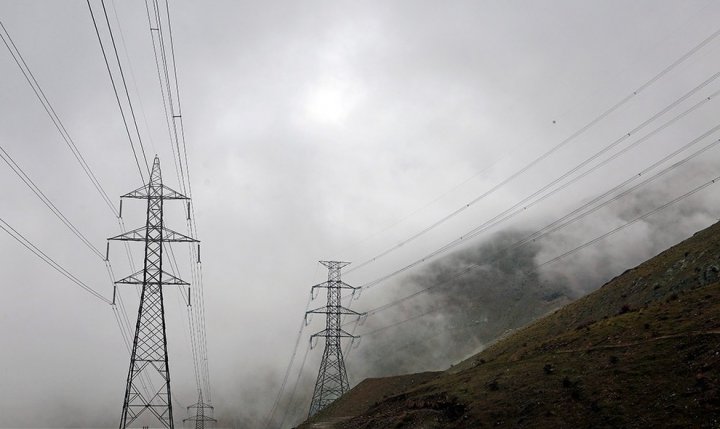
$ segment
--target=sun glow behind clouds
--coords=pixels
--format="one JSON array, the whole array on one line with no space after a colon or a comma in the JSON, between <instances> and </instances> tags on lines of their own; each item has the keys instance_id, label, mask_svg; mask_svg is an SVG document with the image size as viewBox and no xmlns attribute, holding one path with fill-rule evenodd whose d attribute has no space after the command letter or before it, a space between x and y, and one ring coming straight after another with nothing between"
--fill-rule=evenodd
<instances>
[{"instance_id":1,"label":"sun glow behind clouds","mask_svg":"<svg viewBox=\"0 0 720 429\"><path fill-rule=\"evenodd\" d=\"M322 81L312 87L308 92L304 107L304 112L307 119L320 124L339 124L345 121L350 113L358 102L360 98L360 93L355 86L349 83L336 80Z\"/></svg>"}]
</instances>

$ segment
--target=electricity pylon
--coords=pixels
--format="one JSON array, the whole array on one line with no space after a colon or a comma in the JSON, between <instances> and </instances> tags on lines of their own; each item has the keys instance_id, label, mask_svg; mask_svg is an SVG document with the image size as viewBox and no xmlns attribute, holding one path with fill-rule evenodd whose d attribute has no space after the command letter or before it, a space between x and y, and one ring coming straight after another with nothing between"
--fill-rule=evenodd
<instances>
[{"instance_id":1,"label":"electricity pylon","mask_svg":"<svg viewBox=\"0 0 720 429\"><path fill-rule=\"evenodd\" d=\"M194 429L205 429L205 423L216 422L217 420L205 414L205 410L213 411L214 407L208 404L203 402L202 392L200 391L198 401L197 403L187 407L188 412L191 416L183 420L183 422L194 422ZM195 409L195 414L193 415L190 413L191 409Z\"/></svg>"},{"instance_id":2,"label":"electricity pylon","mask_svg":"<svg viewBox=\"0 0 720 429\"><path fill-rule=\"evenodd\" d=\"M155 156L149 183L121 197L147 200L147 214L145 226L111 238L109 240L145 242L144 265L142 270L116 282L116 284L135 284L142 285L140 301L121 418L120 429L128 427L140 417L145 411L149 411L163 427L174 429L167 348L166 327L162 285L189 285L188 283L168 273L163 270L163 243L174 242L198 242L194 239L164 227L163 216L163 201L168 200L187 200L187 197L163 185L159 159ZM152 386L158 382L160 387L156 390Z\"/></svg>"},{"instance_id":3,"label":"electricity pylon","mask_svg":"<svg viewBox=\"0 0 720 429\"><path fill-rule=\"evenodd\" d=\"M358 288L350 286L341 280L341 269L350 262L326 261L319 262L328 268L328 280L311 288L312 295L316 288L327 288L327 306L306 312L306 319L309 314L326 314L326 329L311 336L310 341L318 337L325 337L325 346L317 380L315 385L309 412L309 418L341 396L349 389L349 385L341 345L341 338L358 338L341 328L341 315L352 315L361 316L361 314L342 306L341 299L341 289L349 289L355 292Z\"/></svg>"}]
</instances>

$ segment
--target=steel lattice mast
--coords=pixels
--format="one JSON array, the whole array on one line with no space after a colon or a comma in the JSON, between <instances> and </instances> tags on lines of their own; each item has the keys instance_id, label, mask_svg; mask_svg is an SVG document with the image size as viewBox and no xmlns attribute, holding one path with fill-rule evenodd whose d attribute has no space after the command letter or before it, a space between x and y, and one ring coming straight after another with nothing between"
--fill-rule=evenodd
<instances>
[{"instance_id":1,"label":"steel lattice mast","mask_svg":"<svg viewBox=\"0 0 720 429\"><path fill-rule=\"evenodd\" d=\"M191 410L195 408L195 414L182 421L185 422L194 422L194 429L203 429L206 427L206 423L216 422L217 420L205 414L206 410L213 411L214 407L208 404L203 402L202 392L200 392L199 397L197 403L187 407L188 412L190 415Z\"/></svg>"},{"instance_id":2,"label":"steel lattice mast","mask_svg":"<svg viewBox=\"0 0 720 429\"><path fill-rule=\"evenodd\" d=\"M148 184L122 196L122 198L147 199L146 225L109 239L121 241L138 241L145 242L144 265L142 270L116 282L118 284L138 284L142 286L140 301L121 418L120 429L127 428L147 410L164 427L174 429L173 420L164 307L162 285L178 285L190 286L187 282L163 271L163 244L169 242L198 242L194 239L166 228L163 221L163 200L187 200L187 197L163 185L159 160L157 155L154 160L151 175Z\"/></svg>"},{"instance_id":3,"label":"steel lattice mast","mask_svg":"<svg viewBox=\"0 0 720 429\"><path fill-rule=\"evenodd\" d=\"M341 328L341 316L345 314L361 316L361 314L342 306L341 299L341 291L348 288L354 292L357 288L344 283L341 279L341 269L350 263L349 262L327 261L319 261L328 268L328 281L312 287L311 294L318 288L327 288L327 306L306 312L306 319L308 314L326 314L326 329L311 336L310 341L318 337L325 337L325 346L317 380L315 385L309 412L309 416L312 416L340 397L349 389L349 385L341 345L341 338L357 338Z\"/></svg>"}]
</instances>

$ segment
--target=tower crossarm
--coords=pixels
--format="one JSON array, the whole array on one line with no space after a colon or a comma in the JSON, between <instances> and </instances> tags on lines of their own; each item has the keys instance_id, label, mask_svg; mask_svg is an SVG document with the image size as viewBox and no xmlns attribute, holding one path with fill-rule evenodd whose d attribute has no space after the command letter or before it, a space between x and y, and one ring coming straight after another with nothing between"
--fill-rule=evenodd
<instances>
[{"instance_id":1,"label":"tower crossarm","mask_svg":"<svg viewBox=\"0 0 720 429\"><path fill-rule=\"evenodd\" d=\"M343 281L326 281L313 286L312 286L311 290L318 288L330 288L349 289L353 290L360 289L359 287L355 287L348 284Z\"/></svg>"},{"instance_id":2,"label":"tower crossarm","mask_svg":"<svg viewBox=\"0 0 720 429\"><path fill-rule=\"evenodd\" d=\"M360 316L364 315L351 309L344 307L333 307L326 306L307 311L306 314L331 314L348 315L352 315Z\"/></svg>"},{"instance_id":3,"label":"tower crossarm","mask_svg":"<svg viewBox=\"0 0 720 429\"><path fill-rule=\"evenodd\" d=\"M329 329L325 329L321 331L314 334L310 336L311 342L315 338L321 337L328 338L359 338L359 336L354 335L342 329L336 330Z\"/></svg>"},{"instance_id":4,"label":"tower crossarm","mask_svg":"<svg viewBox=\"0 0 720 429\"><path fill-rule=\"evenodd\" d=\"M356 291L362 289L359 287L355 287L348 284L342 281L325 281L327 282L320 283L311 287L311 296L315 297L315 290L324 288L326 289L330 288L335 289L345 289L352 290L353 296Z\"/></svg>"},{"instance_id":5,"label":"tower crossarm","mask_svg":"<svg viewBox=\"0 0 720 429\"><path fill-rule=\"evenodd\" d=\"M186 407L188 411L192 410L193 409L199 409L197 408L205 409L214 410L214 406L211 405L203 402L204 403L197 403Z\"/></svg>"},{"instance_id":6,"label":"tower crossarm","mask_svg":"<svg viewBox=\"0 0 720 429\"><path fill-rule=\"evenodd\" d=\"M183 422L193 421L212 422L217 422L217 420L211 417L207 416L203 416L197 417L198 416L194 416L183 419Z\"/></svg>"},{"instance_id":7,"label":"tower crossarm","mask_svg":"<svg viewBox=\"0 0 720 429\"><path fill-rule=\"evenodd\" d=\"M148 184L140 187L135 190L121 196L121 198L148 199L148 197L157 198L161 198L164 200L188 200L188 197L170 188L163 184L157 186L161 191L160 195L151 194L150 190L151 188Z\"/></svg>"},{"instance_id":8,"label":"tower crossarm","mask_svg":"<svg viewBox=\"0 0 720 429\"><path fill-rule=\"evenodd\" d=\"M162 236L153 239L152 237L146 237L146 227L140 227L116 236L107 239L109 240L120 241L136 241L145 242L146 240L168 242L199 242L199 240L187 236L162 226Z\"/></svg>"},{"instance_id":9,"label":"tower crossarm","mask_svg":"<svg viewBox=\"0 0 720 429\"><path fill-rule=\"evenodd\" d=\"M162 285L187 286L191 285L189 283L163 270L161 278L162 278ZM144 269L129 276L115 282L117 284L144 284Z\"/></svg>"}]
</instances>

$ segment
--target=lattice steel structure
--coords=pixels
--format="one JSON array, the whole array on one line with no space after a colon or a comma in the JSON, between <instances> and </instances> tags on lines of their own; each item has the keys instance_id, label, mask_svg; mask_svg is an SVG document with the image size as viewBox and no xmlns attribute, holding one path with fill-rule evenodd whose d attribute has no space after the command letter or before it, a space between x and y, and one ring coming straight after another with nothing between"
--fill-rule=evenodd
<instances>
[{"instance_id":1,"label":"lattice steel structure","mask_svg":"<svg viewBox=\"0 0 720 429\"><path fill-rule=\"evenodd\" d=\"M194 429L203 429L206 427L206 423L213 423L218 421L211 416L206 415L206 410L209 410L211 414L215 407L203 402L202 391L199 394L198 402L186 408L191 416L183 420L184 423L189 422L194 423ZM194 414L190 411L195 410Z\"/></svg>"},{"instance_id":2,"label":"lattice steel structure","mask_svg":"<svg viewBox=\"0 0 720 429\"><path fill-rule=\"evenodd\" d=\"M111 238L108 240L145 242L144 265L142 270L116 282L118 284L133 284L142 285L140 301L121 418L120 429L124 429L132 424L140 424L139 417L148 410L150 415L141 419L156 421L166 428L174 428L167 347L166 328L162 285L189 285L188 283L162 270L164 242L197 242L197 240L166 228L163 221L163 201L168 200L187 200L187 197L163 185L159 160L156 155L148 184L122 196L122 198L147 199L147 213L145 226ZM143 420L143 426L148 427L147 423ZM160 387L153 387L158 382Z\"/></svg>"},{"instance_id":3,"label":"lattice steel structure","mask_svg":"<svg viewBox=\"0 0 720 429\"><path fill-rule=\"evenodd\" d=\"M341 345L341 338L357 338L341 328L341 315L352 315L361 316L361 314L342 306L341 293L344 288L354 291L358 289L347 284L341 280L341 269L349 264L349 262L327 261L319 261L328 268L328 280L311 288L311 295L318 288L327 288L327 306L306 312L306 319L309 314L326 314L326 328L322 331L312 335L310 339L311 343L317 337L325 337L325 346L317 380L315 385L309 412L309 416L312 416L340 397L349 389L349 385Z\"/></svg>"}]
</instances>

